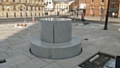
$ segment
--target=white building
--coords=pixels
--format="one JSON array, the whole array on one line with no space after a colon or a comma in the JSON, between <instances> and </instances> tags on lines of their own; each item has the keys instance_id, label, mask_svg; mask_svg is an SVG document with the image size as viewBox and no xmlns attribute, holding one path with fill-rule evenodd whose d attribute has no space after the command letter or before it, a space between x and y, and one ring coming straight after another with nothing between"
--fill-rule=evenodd
<instances>
[{"instance_id":1,"label":"white building","mask_svg":"<svg viewBox=\"0 0 120 68\"><path fill-rule=\"evenodd\" d=\"M69 2L56 2L54 7L54 11L57 15L57 13L62 14L64 14L68 12L69 10Z\"/></svg>"},{"instance_id":2,"label":"white building","mask_svg":"<svg viewBox=\"0 0 120 68\"><path fill-rule=\"evenodd\" d=\"M45 9L44 7L45 11L45 13L49 13L48 14L51 12L52 12L54 6L53 1L54 0L44 0Z\"/></svg>"}]
</instances>

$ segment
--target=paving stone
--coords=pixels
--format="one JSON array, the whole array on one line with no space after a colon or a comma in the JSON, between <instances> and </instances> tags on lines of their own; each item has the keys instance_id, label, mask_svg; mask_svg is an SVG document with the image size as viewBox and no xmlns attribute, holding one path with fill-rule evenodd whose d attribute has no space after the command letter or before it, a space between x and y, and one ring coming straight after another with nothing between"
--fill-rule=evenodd
<instances>
[{"instance_id":1,"label":"paving stone","mask_svg":"<svg viewBox=\"0 0 120 68\"><path fill-rule=\"evenodd\" d=\"M12 44L9 46L12 50L13 49L20 48L24 46L30 45L30 43L28 43L22 42L24 43Z\"/></svg>"},{"instance_id":2,"label":"paving stone","mask_svg":"<svg viewBox=\"0 0 120 68\"><path fill-rule=\"evenodd\" d=\"M104 48L100 51L100 52L108 54L115 56L120 52L120 45L114 45L116 44L108 46Z\"/></svg>"},{"instance_id":3,"label":"paving stone","mask_svg":"<svg viewBox=\"0 0 120 68\"><path fill-rule=\"evenodd\" d=\"M89 45L85 47L84 46L83 51L88 52L94 54L100 51L101 49L99 47L91 46L93 45Z\"/></svg>"},{"instance_id":4,"label":"paving stone","mask_svg":"<svg viewBox=\"0 0 120 68\"><path fill-rule=\"evenodd\" d=\"M88 59L94 55L94 53L91 53L83 51L82 52L79 56L84 58L87 59Z\"/></svg>"},{"instance_id":5,"label":"paving stone","mask_svg":"<svg viewBox=\"0 0 120 68\"><path fill-rule=\"evenodd\" d=\"M96 39L91 39L88 37L83 37L85 38L81 39L82 41L82 45L91 45L96 42ZM87 39L89 40L84 40Z\"/></svg>"},{"instance_id":6,"label":"paving stone","mask_svg":"<svg viewBox=\"0 0 120 68\"><path fill-rule=\"evenodd\" d=\"M66 68L70 68L80 64L85 61L85 58L77 56L78 57L74 57L72 58L66 59L55 61L57 63L61 65Z\"/></svg>"},{"instance_id":7,"label":"paving stone","mask_svg":"<svg viewBox=\"0 0 120 68\"><path fill-rule=\"evenodd\" d=\"M7 51L9 48L6 46L0 48L0 53L3 52Z\"/></svg>"},{"instance_id":8,"label":"paving stone","mask_svg":"<svg viewBox=\"0 0 120 68\"><path fill-rule=\"evenodd\" d=\"M114 45L118 42L119 42L117 38L113 37L100 37L102 38L98 38L97 41L92 45L95 46L96 46L102 49L103 48L105 48L107 46Z\"/></svg>"},{"instance_id":9,"label":"paving stone","mask_svg":"<svg viewBox=\"0 0 120 68\"><path fill-rule=\"evenodd\" d=\"M5 40L0 40L0 48L5 46L9 46L10 44Z\"/></svg>"},{"instance_id":10,"label":"paving stone","mask_svg":"<svg viewBox=\"0 0 120 68\"><path fill-rule=\"evenodd\" d=\"M10 66L10 68L19 68L16 66Z\"/></svg>"},{"instance_id":11,"label":"paving stone","mask_svg":"<svg viewBox=\"0 0 120 68\"><path fill-rule=\"evenodd\" d=\"M17 55L25 53L25 52L27 52L22 49L16 49L18 48L14 49L8 49L6 52L10 57L17 56Z\"/></svg>"},{"instance_id":12,"label":"paving stone","mask_svg":"<svg viewBox=\"0 0 120 68\"><path fill-rule=\"evenodd\" d=\"M0 59L5 59L9 57L6 53L0 53Z\"/></svg>"},{"instance_id":13,"label":"paving stone","mask_svg":"<svg viewBox=\"0 0 120 68\"><path fill-rule=\"evenodd\" d=\"M49 63L51 64L44 66L46 67L41 67L44 68L64 68L64 67L56 63Z\"/></svg>"},{"instance_id":14,"label":"paving stone","mask_svg":"<svg viewBox=\"0 0 120 68\"><path fill-rule=\"evenodd\" d=\"M19 64L31 59L28 58L28 57L22 54L12 57L6 59L7 64L9 64L11 66Z\"/></svg>"},{"instance_id":15,"label":"paving stone","mask_svg":"<svg viewBox=\"0 0 120 68\"><path fill-rule=\"evenodd\" d=\"M22 63L17 65L19 68L39 68L44 66L48 64L43 61L37 58L35 59L31 59L33 60L26 61Z\"/></svg>"},{"instance_id":16,"label":"paving stone","mask_svg":"<svg viewBox=\"0 0 120 68\"><path fill-rule=\"evenodd\" d=\"M19 37L17 38L13 38L8 40L8 41L11 45L9 47L14 49L17 48L21 48L19 47L30 45L30 43L28 39L20 39Z\"/></svg>"}]
</instances>

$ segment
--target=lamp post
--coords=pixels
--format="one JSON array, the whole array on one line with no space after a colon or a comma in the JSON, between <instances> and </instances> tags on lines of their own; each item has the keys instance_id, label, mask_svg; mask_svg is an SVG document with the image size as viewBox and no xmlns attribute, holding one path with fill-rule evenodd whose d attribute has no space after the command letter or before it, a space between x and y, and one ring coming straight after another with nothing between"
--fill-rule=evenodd
<instances>
[{"instance_id":1,"label":"lamp post","mask_svg":"<svg viewBox=\"0 0 120 68\"><path fill-rule=\"evenodd\" d=\"M108 0L108 4L107 9L106 18L104 28L104 30L108 30L107 26L108 22L108 20L109 10L110 0Z\"/></svg>"},{"instance_id":2,"label":"lamp post","mask_svg":"<svg viewBox=\"0 0 120 68\"><path fill-rule=\"evenodd\" d=\"M79 0L78 1L77 12L77 18L78 16L79 7L80 1Z\"/></svg>"}]
</instances>

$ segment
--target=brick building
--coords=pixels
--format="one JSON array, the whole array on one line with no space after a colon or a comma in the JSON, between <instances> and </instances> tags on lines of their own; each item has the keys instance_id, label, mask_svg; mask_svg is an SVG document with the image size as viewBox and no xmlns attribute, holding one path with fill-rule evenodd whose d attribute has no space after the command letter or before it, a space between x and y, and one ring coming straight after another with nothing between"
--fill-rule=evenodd
<instances>
[{"instance_id":1,"label":"brick building","mask_svg":"<svg viewBox=\"0 0 120 68\"><path fill-rule=\"evenodd\" d=\"M106 14L107 6L108 0L86 0L86 5L87 3L86 8L86 15L91 16L98 16L102 15L105 16Z\"/></svg>"},{"instance_id":2,"label":"brick building","mask_svg":"<svg viewBox=\"0 0 120 68\"><path fill-rule=\"evenodd\" d=\"M76 0L69 6L70 8L70 10L79 9L80 12L81 8L83 10L85 10L85 14L88 16L98 16L102 15L105 16L106 14L108 2L108 0ZM110 0L110 5L109 16L113 15L112 14L112 12L116 12L118 17L120 17L120 11L119 10L120 6L119 8L120 5L119 0Z\"/></svg>"}]
</instances>

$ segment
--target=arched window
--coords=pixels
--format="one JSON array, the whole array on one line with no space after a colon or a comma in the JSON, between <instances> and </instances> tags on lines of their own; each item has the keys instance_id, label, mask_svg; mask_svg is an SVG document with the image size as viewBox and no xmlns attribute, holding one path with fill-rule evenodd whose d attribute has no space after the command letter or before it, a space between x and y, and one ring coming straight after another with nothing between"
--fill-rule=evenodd
<instances>
[{"instance_id":1,"label":"arched window","mask_svg":"<svg viewBox=\"0 0 120 68\"><path fill-rule=\"evenodd\" d=\"M26 10L28 10L28 6L26 6Z\"/></svg>"},{"instance_id":2,"label":"arched window","mask_svg":"<svg viewBox=\"0 0 120 68\"><path fill-rule=\"evenodd\" d=\"M4 11L4 6L2 6L2 10Z\"/></svg>"},{"instance_id":3,"label":"arched window","mask_svg":"<svg viewBox=\"0 0 120 68\"><path fill-rule=\"evenodd\" d=\"M20 5L20 11L24 10L23 9L22 5L21 7Z\"/></svg>"}]
</instances>

